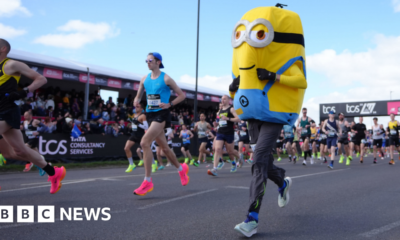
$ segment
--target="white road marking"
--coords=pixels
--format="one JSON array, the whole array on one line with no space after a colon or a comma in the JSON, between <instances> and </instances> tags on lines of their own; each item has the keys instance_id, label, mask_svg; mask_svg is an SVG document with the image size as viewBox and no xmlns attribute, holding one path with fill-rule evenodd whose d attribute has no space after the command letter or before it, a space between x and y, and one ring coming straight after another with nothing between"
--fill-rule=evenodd
<instances>
[{"instance_id":1,"label":"white road marking","mask_svg":"<svg viewBox=\"0 0 400 240\"><path fill-rule=\"evenodd\" d=\"M123 181L120 179L106 178L104 178L100 179L102 180L109 181Z\"/></svg>"},{"instance_id":2,"label":"white road marking","mask_svg":"<svg viewBox=\"0 0 400 240\"><path fill-rule=\"evenodd\" d=\"M47 185L38 186L23 188L16 189L4 190L0 191L0 193L9 192L19 191L31 189L46 187L50 187L52 185L50 184L45 184ZM62 182L62 185L71 184L86 182L96 181L92 179L87 179L89 180L85 180L70 182L65 182L67 183Z\"/></svg>"},{"instance_id":3,"label":"white road marking","mask_svg":"<svg viewBox=\"0 0 400 240\"><path fill-rule=\"evenodd\" d=\"M226 186L226 188L232 188L239 189L243 189L248 190L249 188L250 187L236 186Z\"/></svg>"},{"instance_id":4,"label":"white road marking","mask_svg":"<svg viewBox=\"0 0 400 240\"><path fill-rule=\"evenodd\" d=\"M369 238L382 233L388 231L392 229L400 226L400 221L398 221L393 223L392 223L382 227L375 229L371 230L371 231L360 234L360 236L366 237Z\"/></svg>"},{"instance_id":5,"label":"white road marking","mask_svg":"<svg viewBox=\"0 0 400 240\"><path fill-rule=\"evenodd\" d=\"M172 202L183 199L199 195L207 193L218 190L216 189L212 189L208 190L191 194L175 198L174 198L167 200L152 204L150 204L139 208L137 208L141 210L153 207L164 204Z\"/></svg>"},{"instance_id":6,"label":"white road marking","mask_svg":"<svg viewBox=\"0 0 400 240\"><path fill-rule=\"evenodd\" d=\"M291 179L298 178L312 176L317 175L329 173L336 172L340 171L349 170L350 168L346 169L342 169L329 171L317 173L310 174L304 175L290 177L293 178ZM250 187L238 186L226 186L226 188L230 188L241 189L248 190L249 188Z\"/></svg>"}]
</instances>

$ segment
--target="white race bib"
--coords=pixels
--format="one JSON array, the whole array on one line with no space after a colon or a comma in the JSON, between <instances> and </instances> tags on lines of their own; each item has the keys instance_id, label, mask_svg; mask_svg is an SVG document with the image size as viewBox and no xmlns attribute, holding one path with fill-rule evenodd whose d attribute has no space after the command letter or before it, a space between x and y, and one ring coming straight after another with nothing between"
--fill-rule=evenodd
<instances>
[{"instance_id":1,"label":"white race bib","mask_svg":"<svg viewBox=\"0 0 400 240\"><path fill-rule=\"evenodd\" d=\"M390 132L391 135L397 135L397 131L393 129L391 129Z\"/></svg>"},{"instance_id":2,"label":"white race bib","mask_svg":"<svg viewBox=\"0 0 400 240\"><path fill-rule=\"evenodd\" d=\"M308 132L308 130L306 129L302 129L301 132L303 134L307 134Z\"/></svg>"},{"instance_id":3,"label":"white race bib","mask_svg":"<svg viewBox=\"0 0 400 240\"><path fill-rule=\"evenodd\" d=\"M227 125L227 121L225 120L219 120L219 126L222 127L226 127Z\"/></svg>"},{"instance_id":4,"label":"white race bib","mask_svg":"<svg viewBox=\"0 0 400 240\"><path fill-rule=\"evenodd\" d=\"M325 134L321 134L321 139L326 139L327 137L327 135Z\"/></svg>"},{"instance_id":5,"label":"white race bib","mask_svg":"<svg viewBox=\"0 0 400 240\"><path fill-rule=\"evenodd\" d=\"M287 138L291 138L292 136L292 134L290 133L285 133L285 137Z\"/></svg>"},{"instance_id":6,"label":"white race bib","mask_svg":"<svg viewBox=\"0 0 400 240\"><path fill-rule=\"evenodd\" d=\"M205 136L205 132L203 131L198 131L198 135L201 136Z\"/></svg>"},{"instance_id":7,"label":"white race bib","mask_svg":"<svg viewBox=\"0 0 400 240\"><path fill-rule=\"evenodd\" d=\"M334 137L336 135L334 131L328 131L328 137Z\"/></svg>"},{"instance_id":8,"label":"white race bib","mask_svg":"<svg viewBox=\"0 0 400 240\"><path fill-rule=\"evenodd\" d=\"M240 131L240 136L246 136L247 135L245 131Z\"/></svg>"},{"instance_id":9,"label":"white race bib","mask_svg":"<svg viewBox=\"0 0 400 240\"><path fill-rule=\"evenodd\" d=\"M279 139L276 141L277 143L281 142Z\"/></svg>"},{"instance_id":10,"label":"white race bib","mask_svg":"<svg viewBox=\"0 0 400 240\"><path fill-rule=\"evenodd\" d=\"M366 144L367 142L364 138L363 140L362 138L361 143Z\"/></svg>"},{"instance_id":11,"label":"white race bib","mask_svg":"<svg viewBox=\"0 0 400 240\"><path fill-rule=\"evenodd\" d=\"M159 94L148 94L147 97L147 101L148 109L154 110L152 109L157 109L161 108L159 106L161 103L161 99Z\"/></svg>"},{"instance_id":12,"label":"white race bib","mask_svg":"<svg viewBox=\"0 0 400 240\"><path fill-rule=\"evenodd\" d=\"M137 131L137 125L136 124L132 124L132 129L133 131Z\"/></svg>"}]
</instances>

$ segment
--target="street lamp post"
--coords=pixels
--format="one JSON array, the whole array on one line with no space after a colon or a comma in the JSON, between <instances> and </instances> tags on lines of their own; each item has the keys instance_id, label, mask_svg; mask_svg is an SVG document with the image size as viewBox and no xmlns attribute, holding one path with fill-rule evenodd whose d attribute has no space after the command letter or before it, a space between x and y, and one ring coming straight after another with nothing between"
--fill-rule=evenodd
<instances>
[{"instance_id":1,"label":"street lamp post","mask_svg":"<svg viewBox=\"0 0 400 240\"><path fill-rule=\"evenodd\" d=\"M198 0L198 6L197 25L197 37L196 56L196 79L195 86L194 105L194 122L196 122L198 117L197 107L198 103L197 97L198 87L198 67L199 49L199 28L200 10L200 0ZM195 146L197 146L197 137L193 138ZM199 158L200 160L200 155Z\"/></svg>"}]
</instances>

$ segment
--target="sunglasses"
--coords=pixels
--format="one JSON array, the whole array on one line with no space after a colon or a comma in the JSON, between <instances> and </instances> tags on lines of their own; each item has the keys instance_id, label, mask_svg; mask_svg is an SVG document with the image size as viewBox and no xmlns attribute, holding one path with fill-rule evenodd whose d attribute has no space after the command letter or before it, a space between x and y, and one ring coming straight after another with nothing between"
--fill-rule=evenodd
<instances>
[{"instance_id":1,"label":"sunglasses","mask_svg":"<svg viewBox=\"0 0 400 240\"><path fill-rule=\"evenodd\" d=\"M156 60L154 59L148 59L150 60L145 60L146 63L150 63Z\"/></svg>"}]
</instances>

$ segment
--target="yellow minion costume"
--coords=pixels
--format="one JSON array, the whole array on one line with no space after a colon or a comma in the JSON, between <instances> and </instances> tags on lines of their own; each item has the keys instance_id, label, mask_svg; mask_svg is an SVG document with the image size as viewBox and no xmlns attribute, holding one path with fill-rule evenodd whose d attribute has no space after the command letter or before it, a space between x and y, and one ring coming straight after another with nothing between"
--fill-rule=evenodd
<instances>
[{"instance_id":1,"label":"yellow minion costume","mask_svg":"<svg viewBox=\"0 0 400 240\"><path fill-rule=\"evenodd\" d=\"M307 86L305 64L305 52L303 30L299 16L291 11L275 7L260 7L251 10L244 15L234 28L232 35L233 56L232 67L233 78L241 78L237 89L230 92L234 102L234 107L241 120L254 119L263 121L294 125L302 106L305 90ZM280 82L259 78L261 71L272 73L273 76L280 75Z\"/></svg>"},{"instance_id":2,"label":"yellow minion costume","mask_svg":"<svg viewBox=\"0 0 400 240\"><path fill-rule=\"evenodd\" d=\"M235 26L232 35L233 58L232 65L233 82L229 87L230 94L234 101L234 108L240 119L248 121L250 142L254 152L253 156L254 162L252 169L252 179L250 187L250 196L247 220L235 226L235 230L249 237L257 232L258 216L268 179L272 180L278 187L278 206L285 207L289 202L289 190L293 181L289 177L285 177L285 170L274 165L272 151L284 124L294 126L302 106L305 90L307 86L305 64L305 54L303 30L299 16L294 12L276 7L258 7L247 12Z\"/></svg>"}]
</instances>

